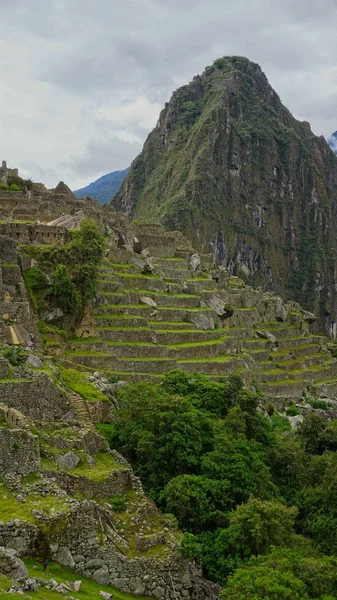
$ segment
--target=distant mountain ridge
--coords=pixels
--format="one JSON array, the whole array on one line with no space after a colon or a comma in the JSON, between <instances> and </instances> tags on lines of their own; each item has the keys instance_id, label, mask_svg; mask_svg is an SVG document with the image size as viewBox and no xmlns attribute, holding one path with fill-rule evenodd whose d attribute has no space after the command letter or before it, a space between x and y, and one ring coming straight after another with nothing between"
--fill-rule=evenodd
<instances>
[{"instance_id":1,"label":"distant mountain ridge","mask_svg":"<svg viewBox=\"0 0 337 600\"><path fill-rule=\"evenodd\" d=\"M118 170L104 175L87 186L74 191L74 195L79 198L89 196L94 199L99 201L102 205L108 203L114 195L119 189L130 169L129 167L123 170Z\"/></svg>"}]
</instances>

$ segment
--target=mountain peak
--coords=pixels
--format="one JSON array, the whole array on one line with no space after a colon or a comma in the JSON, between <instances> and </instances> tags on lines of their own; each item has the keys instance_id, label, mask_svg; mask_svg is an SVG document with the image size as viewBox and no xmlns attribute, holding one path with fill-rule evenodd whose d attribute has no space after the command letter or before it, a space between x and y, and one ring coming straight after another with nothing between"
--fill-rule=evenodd
<instances>
[{"instance_id":1,"label":"mountain peak","mask_svg":"<svg viewBox=\"0 0 337 600\"><path fill-rule=\"evenodd\" d=\"M112 201L115 208L127 213L142 222L162 222L167 229L177 229L183 232L200 252L213 254L214 260L223 264L235 274L243 274L251 284L262 285L267 290L276 290L287 298L297 300L309 308L315 306L318 311L330 313L337 309L337 294L327 293L334 287L333 272L320 250L321 246L334 248L337 231L331 224L336 222L333 208L337 202L337 164L324 139L313 136L309 123L296 121L269 83L260 66L243 57L233 56L219 58L188 84L176 90L162 111L156 127L148 137L141 153L135 160L125 181Z\"/></svg>"}]
</instances>

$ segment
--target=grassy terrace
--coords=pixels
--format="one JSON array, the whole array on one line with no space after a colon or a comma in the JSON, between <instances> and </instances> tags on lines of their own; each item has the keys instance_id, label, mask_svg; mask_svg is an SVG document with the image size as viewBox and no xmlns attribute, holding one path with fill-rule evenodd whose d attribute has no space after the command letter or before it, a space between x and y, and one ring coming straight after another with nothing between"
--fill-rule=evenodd
<instances>
[{"instance_id":1,"label":"grassy terrace","mask_svg":"<svg viewBox=\"0 0 337 600\"><path fill-rule=\"evenodd\" d=\"M77 365L74 365L74 369L66 368L62 366L59 366L63 379L67 386L72 390L77 393L83 398L89 402L97 402L101 401L105 402L109 400L106 395L96 388L85 378L84 374L75 369L78 369Z\"/></svg>"},{"instance_id":2,"label":"grassy terrace","mask_svg":"<svg viewBox=\"0 0 337 600\"><path fill-rule=\"evenodd\" d=\"M210 358L186 359L178 360L179 364L190 363L196 363L194 364L203 363L222 363L229 362L233 361L234 356L226 355L222 355Z\"/></svg>"}]
</instances>

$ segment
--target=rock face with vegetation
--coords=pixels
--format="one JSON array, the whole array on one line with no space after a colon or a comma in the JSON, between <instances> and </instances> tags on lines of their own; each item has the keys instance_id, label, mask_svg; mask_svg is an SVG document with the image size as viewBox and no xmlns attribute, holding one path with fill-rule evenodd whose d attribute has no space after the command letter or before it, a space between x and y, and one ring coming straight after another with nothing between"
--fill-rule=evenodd
<instances>
[{"instance_id":1,"label":"rock face with vegetation","mask_svg":"<svg viewBox=\"0 0 337 600\"><path fill-rule=\"evenodd\" d=\"M215 260L256 287L262 285L265 290L275 290L285 298L299 301L304 308L314 309L335 333L336 309L336 275L335 270L336 250L337 160L324 138L314 136L308 123L295 120L270 85L259 66L242 57L226 57L218 60L190 83L174 92L161 114L157 125L145 142L143 150L133 163L129 174L112 201L114 206L142 222L161 222L169 229L178 229L187 235L197 249L213 253Z\"/></svg>"}]
</instances>

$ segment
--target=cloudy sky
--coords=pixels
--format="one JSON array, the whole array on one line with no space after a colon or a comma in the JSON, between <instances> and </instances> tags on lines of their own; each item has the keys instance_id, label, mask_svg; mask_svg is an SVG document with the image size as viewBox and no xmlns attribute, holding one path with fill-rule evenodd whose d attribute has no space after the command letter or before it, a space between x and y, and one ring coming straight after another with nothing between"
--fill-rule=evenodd
<instances>
[{"instance_id":1,"label":"cloudy sky","mask_svg":"<svg viewBox=\"0 0 337 600\"><path fill-rule=\"evenodd\" d=\"M140 150L147 135L156 122L161 108L174 89L189 81L220 56L233 54L246 56L261 65L271 83L296 118L310 121L315 134L328 136L337 129L337 0L92 0L0 0L0 135L1 159L7 159L8 166L18 166L22 173L53 188L61 178L73 188L81 187L105 173L127 167Z\"/></svg>"}]
</instances>

